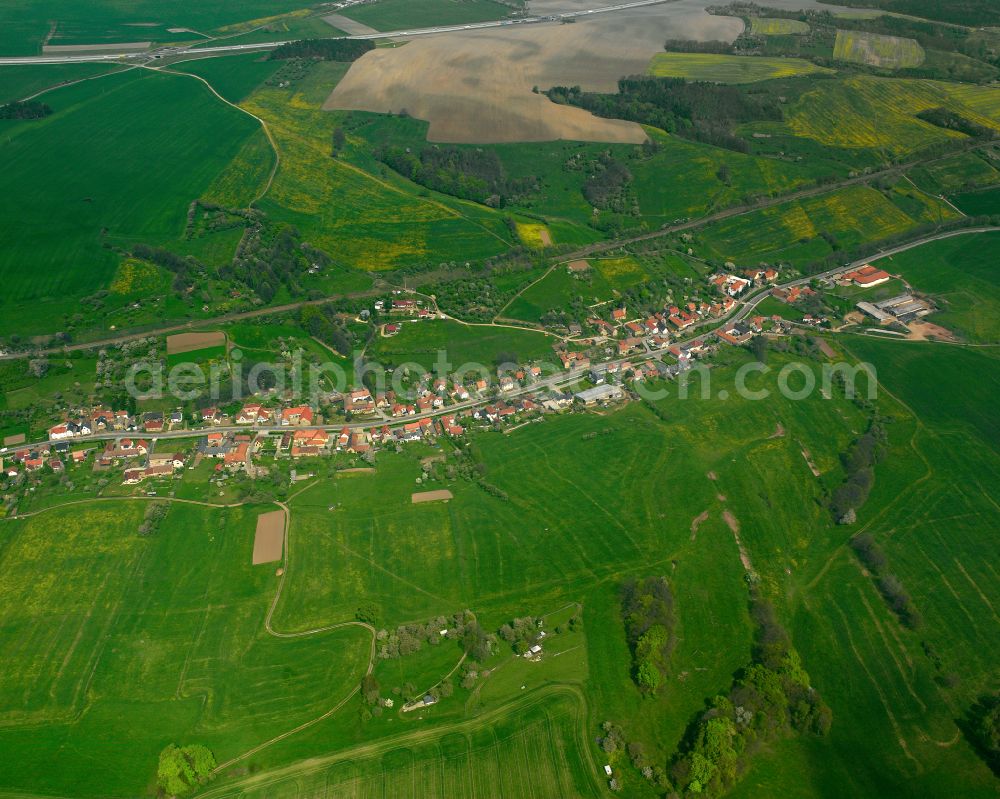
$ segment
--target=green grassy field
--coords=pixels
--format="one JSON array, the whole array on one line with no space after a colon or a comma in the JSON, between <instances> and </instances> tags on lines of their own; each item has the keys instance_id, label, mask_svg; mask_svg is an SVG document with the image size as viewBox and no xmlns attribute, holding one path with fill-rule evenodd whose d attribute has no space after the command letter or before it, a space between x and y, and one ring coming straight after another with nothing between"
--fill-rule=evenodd
<instances>
[{"instance_id":1,"label":"green grassy field","mask_svg":"<svg viewBox=\"0 0 1000 799\"><path fill-rule=\"evenodd\" d=\"M206 89L191 79L132 71L60 89L46 96L56 113L40 122L2 123L10 165L0 177L3 190L1 231L6 244L0 257L0 274L5 282L4 304L38 302L31 316L5 314L5 329L23 333L54 329L63 313L75 312L77 298L108 287L119 261L111 247L143 242L161 246L181 239L188 205L214 182L246 144L261 133L254 120L219 103ZM255 185L243 185L243 203L250 201Z\"/></svg>"},{"instance_id":2,"label":"green grassy field","mask_svg":"<svg viewBox=\"0 0 1000 799\"><path fill-rule=\"evenodd\" d=\"M655 54L649 68L649 74L659 77L677 77L689 80L738 84L772 79L814 74L832 74L833 70L828 69L799 58L771 58L693 53L681 53L668 52Z\"/></svg>"},{"instance_id":3,"label":"green grassy field","mask_svg":"<svg viewBox=\"0 0 1000 799\"><path fill-rule=\"evenodd\" d=\"M272 186L259 206L273 217L294 224L308 241L330 253L338 265L361 271L376 271L414 263L486 257L504 251L510 244L510 234L500 214L480 205L416 191L413 184L390 172L380 174L371 155L354 156L357 145L348 141L348 152L336 160L330 157L332 131L342 120L341 115L320 111L321 105L349 65L330 62L314 67L303 80L286 89L263 87L242 105L268 122L281 154L281 164Z\"/></svg>"},{"instance_id":4,"label":"green grassy field","mask_svg":"<svg viewBox=\"0 0 1000 799\"><path fill-rule=\"evenodd\" d=\"M366 634L355 627L290 642L272 638L260 625L275 586L273 566L251 567L254 509L225 510L174 506L153 537L138 536L144 504L127 502L83 506L4 525L0 590L6 608L2 637L5 661L2 746L9 755L0 767L3 786L77 795L134 795L147 789L159 751L167 742L192 736L209 744L224 757L326 711L363 670ZM115 740L130 740L126 758L105 734L113 728ZM45 561L52 579L28 578ZM56 755L65 740L75 742Z\"/></svg>"},{"instance_id":5,"label":"green grassy field","mask_svg":"<svg viewBox=\"0 0 1000 799\"><path fill-rule=\"evenodd\" d=\"M384 0L376 4L355 6L344 10L343 15L380 31L402 30L408 28L415 28L468 23L502 19L511 13L511 7L488 0Z\"/></svg>"},{"instance_id":6,"label":"green grassy field","mask_svg":"<svg viewBox=\"0 0 1000 799\"><path fill-rule=\"evenodd\" d=\"M552 345L558 340L540 332L485 325L467 325L449 320L431 320L414 323L404 323L397 335L387 338L380 337L373 342L368 351L369 356L387 367L416 362L428 370L435 364L438 352L444 351L453 369L465 363L479 363L491 370L498 355L506 353L516 354L521 362L537 359L554 360Z\"/></svg>"},{"instance_id":7,"label":"green grassy field","mask_svg":"<svg viewBox=\"0 0 1000 799\"><path fill-rule=\"evenodd\" d=\"M800 35L809 33L810 27L807 23L797 20L779 18L751 17L751 35Z\"/></svg>"},{"instance_id":8,"label":"green grassy field","mask_svg":"<svg viewBox=\"0 0 1000 799\"><path fill-rule=\"evenodd\" d=\"M822 158L799 162L783 158L766 158L725 150L646 128L646 132L659 146L653 153L631 145L612 145L570 141L538 142L491 145L502 162L506 174L513 178L537 178L539 189L513 201L509 207L546 218L555 243L587 243L603 237L591 224L601 222L607 212L596 215L581 191L589 170L580 164L588 164L608 150L631 171L640 217L625 217L625 226L657 226L741 202L746 196L769 196L809 184L825 175L846 175L847 170ZM351 115L351 126L360 140L371 148L383 143L417 150L426 147L427 123L416 119L357 113ZM370 170L382 167L372 159L364 164ZM725 181L718 176L724 165L728 175ZM471 145L456 145L463 149L476 149Z\"/></svg>"},{"instance_id":9,"label":"green grassy field","mask_svg":"<svg viewBox=\"0 0 1000 799\"><path fill-rule=\"evenodd\" d=\"M1000 213L1000 189L995 188L982 191L964 193L953 196L951 200L964 212L970 215L994 215Z\"/></svg>"},{"instance_id":10,"label":"green grassy field","mask_svg":"<svg viewBox=\"0 0 1000 799\"><path fill-rule=\"evenodd\" d=\"M271 61L257 52L232 56L206 58L182 62L170 68L202 77L210 83L216 91L231 102L238 104L244 100L261 84L273 75L283 64L279 61Z\"/></svg>"},{"instance_id":11,"label":"green grassy field","mask_svg":"<svg viewBox=\"0 0 1000 799\"><path fill-rule=\"evenodd\" d=\"M947 194L993 184L1000 182L1000 172L986 159L974 153L962 153L937 162L914 168L908 175L921 189L938 194Z\"/></svg>"},{"instance_id":12,"label":"green grassy field","mask_svg":"<svg viewBox=\"0 0 1000 799\"><path fill-rule=\"evenodd\" d=\"M555 268L550 274L526 289L512 301L499 315L505 318L516 319L537 323L543 315L551 311L564 309L578 296L586 305L611 299L614 295L614 291L600 272L592 269L586 277L579 278L570 274L565 267L560 266Z\"/></svg>"},{"instance_id":13,"label":"green grassy field","mask_svg":"<svg viewBox=\"0 0 1000 799\"><path fill-rule=\"evenodd\" d=\"M326 794L330 795L414 797L452 797L473 795L487 799L529 795L542 799L568 797L596 797L604 794L596 786L592 767L583 756L579 735L584 710L578 696L570 693L550 692L534 701L519 703L518 707L482 720L448 727L436 733L412 732L381 745L357 747L303 768L292 768L278 779L270 774L259 780L250 778L207 794L210 798L238 795L253 799L260 797Z\"/></svg>"},{"instance_id":14,"label":"green grassy field","mask_svg":"<svg viewBox=\"0 0 1000 799\"><path fill-rule=\"evenodd\" d=\"M915 67L923 63L925 56L924 50L914 39L891 36L886 36L856 31L838 30L833 55L833 59L888 69L899 69Z\"/></svg>"},{"instance_id":15,"label":"green grassy field","mask_svg":"<svg viewBox=\"0 0 1000 799\"><path fill-rule=\"evenodd\" d=\"M702 238L713 255L754 265L761 260L788 260L794 263L807 263L832 253L831 244L820 235L832 235L841 247L848 247L902 233L921 224L942 222L959 216L949 206L914 189L908 184L901 184L886 194L865 186L855 186L800 201L793 201L712 224L703 229Z\"/></svg>"},{"instance_id":16,"label":"green grassy field","mask_svg":"<svg viewBox=\"0 0 1000 799\"><path fill-rule=\"evenodd\" d=\"M28 0L17 4L9 4L0 9L0 52L4 55L25 55L38 53L45 38L55 30L49 44L69 45L122 42L196 40L200 37L189 32L170 32L170 28L189 28L206 35L223 27L302 9L309 5L305 0L251 0L237 4L228 3L221 0L175 0L166 6L154 0L138 0L125 4L110 0Z\"/></svg>"},{"instance_id":17,"label":"green grassy field","mask_svg":"<svg viewBox=\"0 0 1000 799\"><path fill-rule=\"evenodd\" d=\"M1000 126L1000 91L990 87L865 76L855 76L841 79L817 81L815 86L790 103L783 123L756 123L744 126L745 131L804 137L852 158L864 158L866 152L878 157L878 164L887 157L910 154L928 145L964 138L963 134L936 127L915 117L920 111L944 106L982 125L996 129Z\"/></svg>"},{"instance_id":18,"label":"green grassy field","mask_svg":"<svg viewBox=\"0 0 1000 799\"><path fill-rule=\"evenodd\" d=\"M1000 343L1000 289L997 284L998 262L1000 258L1000 233L958 236L904 252L885 262L893 273L899 273L920 292L930 295L940 309L927 319L952 330L969 341L979 343Z\"/></svg>"},{"instance_id":19,"label":"green grassy field","mask_svg":"<svg viewBox=\"0 0 1000 799\"><path fill-rule=\"evenodd\" d=\"M110 65L86 63L76 64L48 64L40 66L4 66L0 73L0 103L20 100L63 84L107 74L118 68Z\"/></svg>"},{"instance_id":20,"label":"green grassy field","mask_svg":"<svg viewBox=\"0 0 1000 799\"><path fill-rule=\"evenodd\" d=\"M471 607L488 630L513 617L582 605L583 633L554 634L539 665L500 653L488 662L491 676L423 711L362 721L356 698L335 715L227 769L205 795L300 796L317 791L452 796L471 784L483 796L518 794L530 769L532 796L599 796L601 754L591 742L602 720L611 718L658 760L673 750L691 719L747 660L750 640L743 565L724 511L736 519L745 551L791 631L815 685L834 710L831 737L781 739L753 758L751 771L734 795L786 792L819 799L834 785L845 795L946 795L959 779L965 796L991 795L993 780L956 731L953 719L989 681L996 647L989 639L991 604L1000 579L980 554L997 529L988 488L1000 475L997 424L991 409L999 372L994 354L979 351L853 338L845 343L852 356L875 362L886 389L878 403L890 416L890 448L878 469L875 489L855 528L834 526L822 498L843 478L839 455L866 424L862 411L838 393L793 401L774 393L765 401L716 398L746 357L732 350L712 373L711 400L678 398L673 384L653 415L639 402L616 413L567 415L504 434L474 435L469 452L484 479L507 494L504 501L461 479L415 484L427 447L379 455L376 471L318 480L293 499L287 583L271 623L280 631L303 632L352 617L360 601L373 603L381 625L425 619ZM363 670L368 638L359 630L274 640L260 626L275 587L274 568L248 565L256 508L221 510L177 505L152 537L136 536L142 506L125 502L52 512L0 526L0 590L5 602L3 708L1 784L5 789L79 796L138 795L147 793L157 750L170 740L205 742L224 760L322 713L344 696ZM655 699L643 699L631 680L616 591L624 577L664 573L673 584L679 634L667 685ZM901 629L845 546L860 527L876 533L927 620L919 633ZM404 679L430 687L458 662L455 642L377 667L384 689ZM628 796L656 795L624 758L612 759ZM455 498L444 504L411 505L410 492L448 486ZM771 373L749 384L775 392L775 373L790 357L771 352ZM935 681L937 667L960 675L948 688ZM942 664L935 668L919 642L930 641ZM104 743L125 735L131 740L128 753ZM979 451L975 464L959 453Z\"/></svg>"}]
</instances>

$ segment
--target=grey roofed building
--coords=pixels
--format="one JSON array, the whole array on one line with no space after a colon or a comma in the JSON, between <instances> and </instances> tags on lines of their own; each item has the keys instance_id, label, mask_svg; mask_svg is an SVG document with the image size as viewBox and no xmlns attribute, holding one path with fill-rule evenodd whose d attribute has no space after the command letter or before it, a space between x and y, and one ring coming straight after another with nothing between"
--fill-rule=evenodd
<instances>
[{"instance_id":1,"label":"grey roofed building","mask_svg":"<svg viewBox=\"0 0 1000 799\"><path fill-rule=\"evenodd\" d=\"M893 307L892 312L896 317L901 318L912 316L929 310L929 306L923 300L913 299L909 301Z\"/></svg>"},{"instance_id":2,"label":"grey roofed building","mask_svg":"<svg viewBox=\"0 0 1000 799\"><path fill-rule=\"evenodd\" d=\"M575 399L585 405L591 405L598 402L615 400L623 398L623 391L618 385L604 384L578 392L574 396Z\"/></svg>"},{"instance_id":3,"label":"grey roofed building","mask_svg":"<svg viewBox=\"0 0 1000 799\"><path fill-rule=\"evenodd\" d=\"M892 321L893 317L891 315L884 312L870 303L862 301L862 302L857 303L857 308L866 314L874 318L881 323L884 322Z\"/></svg>"},{"instance_id":4,"label":"grey roofed building","mask_svg":"<svg viewBox=\"0 0 1000 799\"><path fill-rule=\"evenodd\" d=\"M873 304L878 308L885 311L889 311L900 305L913 301L914 297L908 293L904 293L888 299L876 302Z\"/></svg>"}]
</instances>

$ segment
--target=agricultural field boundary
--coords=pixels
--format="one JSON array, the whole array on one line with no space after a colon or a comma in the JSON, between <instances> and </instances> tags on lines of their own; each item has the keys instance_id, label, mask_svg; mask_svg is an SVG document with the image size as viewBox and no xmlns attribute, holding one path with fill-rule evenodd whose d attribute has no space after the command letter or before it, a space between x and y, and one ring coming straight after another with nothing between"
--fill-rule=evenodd
<instances>
[{"instance_id":1,"label":"agricultural field boundary","mask_svg":"<svg viewBox=\"0 0 1000 799\"><path fill-rule=\"evenodd\" d=\"M214 96L221 102L254 119L260 124L274 154L274 162L266 183L261 192L250 202L248 207L252 207L267 195L271 187L280 165L280 153L276 142L266 121L250 111L228 100L217 91L208 80L198 74L181 72L165 67L152 67L144 64L140 67L150 71L196 79L205 85Z\"/></svg>"},{"instance_id":2,"label":"agricultural field boundary","mask_svg":"<svg viewBox=\"0 0 1000 799\"><path fill-rule=\"evenodd\" d=\"M249 789L265 788L280 781L313 773L341 761L378 756L398 747L412 745L453 733L465 733L490 724L499 718L536 704L545 699L557 696L568 696L573 700L578 712L576 731L580 750L585 753L592 774L597 774L598 767L586 739L584 728L587 712L586 699L581 689L568 683L543 687L525 696L480 715L445 727L438 727L410 732L337 752L323 757L309 759L305 761L246 778L228 785L208 790L198 795L204 799L221 799L228 796L242 795Z\"/></svg>"},{"instance_id":3,"label":"agricultural field boundary","mask_svg":"<svg viewBox=\"0 0 1000 799\"><path fill-rule=\"evenodd\" d=\"M315 635L353 626L363 628L371 634L368 664L366 674L372 674L376 661L376 631L373 626L364 622L353 620L335 623L299 632L283 632L273 629L272 618L282 594L289 567L289 536L291 512L286 503L274 501L284 515L284 553L278 586L265 618L264 627L268 634L278 639L293 639ZM102 502L138 501L155 502L174 502L217 509L234 508L249 504L245 501L225 504L171 497L138 497L99 497L72 501L26 513L4 518L0 521L10 521L28 518L53 510L74 505ZM245 752L217 766L214 773L218 773L273 745L321 722L335 714L360 691L360 682L351 691L326 712L291 729L257 745ZM30 797L30 794L0 794L0 797ZM312 483L289 497L289 501L299 494L316 484Z\"/></svg>"}]
</instances>

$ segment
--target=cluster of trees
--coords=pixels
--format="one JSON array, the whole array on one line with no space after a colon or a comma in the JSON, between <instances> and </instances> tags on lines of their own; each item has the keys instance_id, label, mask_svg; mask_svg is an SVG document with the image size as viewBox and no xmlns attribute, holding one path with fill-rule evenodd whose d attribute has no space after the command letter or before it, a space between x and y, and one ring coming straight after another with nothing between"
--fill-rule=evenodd
<instances>
[{"instance_id":1,"label":"cluster of trees","mask_svg":"<svg viewBox=\"0 0 1000 799\"><path fill-rule=\"evenodd\" d=\"M498 632L499 638L511 645L516 654L522 655L540 640L540 629L541 621L529 616L529 617L516 618L509 622L502 625Z\"/></svg>"},{"instance_id":2,"label":"cluster of trees","mask_svg":"<svg viewBox=\"0 0 1000 799\"><path fill-rule=\"evenodd\" d=\"M497 281L497 278L511 273L530 270L532 264L526 257L524 265L513 265L472 276L464 276L450 280L436 282L425 289L429 292L435 294L439 308L451 315L468 320L490 321L511 299L517 291L524 287L524 283L512 280ZM529 282L531 278L525 278L525 282Z\"/></svg>"},{"instance_id":3,"label":"cluster of trees","mask_svg":"<svg viewBox=\"0 0 1000 799\"><path fill-rule=\"evenodd\" d=\"M649 759L642 743L637 741L627 742L624 730L619 726L609 721L605 721L601 728L602 734L598 742L602 750L613 759L620 753L627 756L635 768L641 772L643 776L657 788L661 790L669 789L670 784L665 771L662 766L653 764ZM609 781L609 788L617 793L623 787L617 777L612 777Z\"/></svg>"},{"instance_id":4,"label":"cluster of trees","mask_svg":"<svg viewBox=\"0 0 1000 799\"><path fill-rule=\"evenodd\" d=\"M749 152L749 144L731 131L736 124L755 121L781 121L782 115L779 98L766 90L750 90L740 87L700 82L689 82L683 79L646 76L631 76L618 80L618 94L586 93L579 87L555 87L545 92L553 102L581 107L599 116L622 119L648 124L678 135L740 152Z\"/></svg>"},{"instance_id":5,"label":"cluster of trees","mask_svg":"<svg viewBox=\"0 0 1000 799\"><path fill-rule=\"evenodd\" d=\"M494 149L428 146L415 153L408 147L381 146L374 151L375 157L405 177L430 189L497 208L522 199L538 190L538 180L534 176L512 179L507 176L498 153Z\"/></svg>"},{"instance_id":6,"label":"cluster of trees","mask_svg":"<svg viewBox=\"0 0 1000 799\"><path fill-rule=\"evenodd\" d=\"M322 305L320 306L306 306L301 309L299 316L300 325L311 335L332 347L340 354L346 356L350 355L354 346L354 338L350 331L345 326L332 305Z\"/></svg>"},{"instance_id":7,"label":"cluster of trees","mask_svg":"<svg viewBox=\"0 0 1000 799\"><path fill-rule=\"evenodd\" d=\"M971 709L965 727L968 735L976 749L987 764L996 774L1000 777L1000 694L995 693L981 697Z\"/></svg>"},{"instance_id":8,"label":"cluster of trees","mask_svg":"<svg viewBox=\"0 0 1000 799\"><path fill-rule=\"evenodd\" d=\"M705 53L708 54L732 54L733 50L733 45L727 42L716 40L706 41L702 41L682 39L669 39L665 41L664 49L669 52Z\"/></svg>"},{"instance_id":9,"label":"cluster of trees","mask_svg":"<svg viewBox=\"0 0 1000 799\"><path fill-rule=\"evenodd\" d=\"M891 610L895 613L903 624L912 629L920 628L923 619L898 577L888 571L886 555L870 534L861 533L851 540L851 547L859 559L874 577L878 590Z\"/></svg>"},{"instance_id":10,"label":"cluster of trees","mask_svg":"<svg viewBox=\"0 0 1000 799\"><path fill-rule=\"evenodd\" d=\"M618 213L627 213L634 204L629 191L629 187L633 180L633 176L626 166L614 158L609 151L601 155L596 164L594 171L585 181L582 187L583 195L593 207Z\"/></svg>"},{"instance_id":11,"label":"cluster of trees","mask_svg":"<svg viewBox=\"0 0 1000 799\"><path fill-rule=\"evenodd\" d=\"M268 60L284 60L296 58L309 58L329 61L348 62L353 62L375 47L374 41L365 39L311 39L295 41L282 45L271 52Z\"/></svg>"},{"instance_id":12,"label":"cluster of trees","mask_svg":"<svg viewBox=\"0 0 1000 799\"><path fill-rule=\"evenodd\" d=\"M204 233L211 233L242 226L258 221L262 218L262 213L254 209L229 208L216 203L202 200L195 200L189 205L185 233L185 238L191 239L195 236L200 222Z\"/></svg>"},{"instance_id":13,"label":"cluster of trees","mask_svg":"<svg viewBox=\"0 0 1000 799\"><path fill-rule=\"evenodd\" d=\"M165 795L173 797L185 795L197 787L206 784L217 764L213 753L206 746L195 744L182 747L170 744L160 754L157 776L158 786Z\"/></svg>"},{"instance_id":14,"label":"cluster of trees","mask_svg":"<svg viewBox=\"0 0 1000 799\"><path fill-rule=\"evenodd\" d=\"M401 625L392 631L381 629L376 634L379 657L383 659L394 659L418 652L424 645L437 646L444 640L458 641L473 660L483 661L498 647L496 635L486 633L472 614L467 612L453 615L449 618L440 615L424 624L413 623ZM445 635L441 636L441 630L448 630Z\"/></svg>"},{"instance_id":15,"label":"cluster of trees","mask_svg":"<svg viewBox=\"0 0 1000 799\"><path fill-rule=\"evenodd\" d=\"M305 292L297 279L311 267L311 258L300 244L300 235L296 227L283 223L270 223L262 221L249 229L240 244L231 265L220 266L219 277L223 280L237 280L253 290L264 303L270 302L283 283L292 296L300 296Z\"/></svg>"},{"instance_id":16,"label":"cluster of trees","mask_svg":"<svg viewBox=\"0 0 1000 799\"><path fill-rule=\"evenodd\" d=\"M832 713L815 690L786 632L777 620L773 606L755 594L751 600L751 614L758 627L752 663L739 673L728 693L714 698L706 711L689 728L681 751L672 764L670 775L674 785L683 795L719 796L733 786L745 768L748 757L757 746L788 732L826 734L832 722Z\"/></svg>"},{"instance_id":17,"label":"cluster of trees","mask_svg":"<svg viewBox=\"0 0 1000 799\"><path fill-rule=\"evenodd\" d=\"M975 138L995 138L997 134L991 129L972 121L953 111L943 107L938 107L919 112L915 116L938 127L960 132Z\"/></svg>"},{"instance_id":18,"label":"cluster of trees","mask_svg":"<svg viewBox=\"0 0 1000 799\"><path fill-rule=\"evenodd\" d=\"M44 118L52 113L52 109L45 103L38 101L15 101L0 106L0 119L7 119L20 120Z\"/></svg>"},{"instance_id":19,"label":"cluster of trees","mask_svg":"<svg viewBox=\"0 0 1000 799\"><path fill-rule=\"evenodd\" d=\"M509 495L502 489L486 480L488 468L484 461L478 458L475 449L456 450L457 462L455 468L455 474L463 479L473 483L487 493L502 501L509 501Z\"/></svg>"},{"instance_id":20,"label":"cluster of trees","mask_svg":"<svg viewBox=\"0 0 1000 799\"><path fill-rule=\"evenodd\" d=\"M150 246L145 244L137 244L133 248L131 253L134 257L148 261L164 268L173 273L172 289L179 294L186 292L193 288L197 274L206 272L206 267L192 256L183 257L164 249Z\"/></svg>"},{"instance_id":21,"label":"cluster of trees","mask_svg":"<svg viewBox=\"0 0 1000 799\"><path fill-rule=\"evenodd\" d=\"M155 534L158 531L160 524L167 514L169 508L167 503L155 502L148 505L144 515L144 520L138 530L139 536L147 536Z\"/></svg>"},{"instance_id":22,"label":"cluster of trees","mask_svg":"<svg viewBox=\"0 0 1000 799\"><path fill-rule=\"evenodd\" d=\"M856 519L856 512L867 499L874 480L874 466L884 453L886 434L879 417L874 416L867 431L856 439L846 453L840 457L846 474L844 482L833 491L830 502L830 510L839 524L852 524Z\"/></svg>"},{"instance_id":23,"label":"cluster of trees","mask_svg":"<svg viewBox=\"0 0 1000 799\"><path fill-rule=\"evenodd\" d=\"M640 581L630 580L624 584L622 591L621 608L627 639L633 658L633 677L641 690L650 694L655 693L667 675L669 660L675 640L673 599L671 589L665 577L652 576Z\"/></svg>"}]
</instances>

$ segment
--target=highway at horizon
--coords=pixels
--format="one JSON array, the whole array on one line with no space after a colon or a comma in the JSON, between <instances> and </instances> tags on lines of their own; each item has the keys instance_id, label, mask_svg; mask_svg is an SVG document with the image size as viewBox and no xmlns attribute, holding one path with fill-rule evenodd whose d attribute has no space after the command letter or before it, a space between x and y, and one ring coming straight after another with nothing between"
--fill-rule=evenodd
<instances>
[{"instance_id":1,"label":"highway at horizon","mask_svg":"<svg viewBox=\"0 0 1000 799\"><path fill-rule=\"evenodd\" d=\"M120 63L124 65L136 65L163 58L175 59L180 56L215 56L248 51L266 51L297 40L290 40L204 47L195 45L179 46L164 46L151 50L137 51L133 49L119 52L87 52L81 48L80 52L74 53L0 57L0 66L82 63ZM331 39L374 40L412 37L502 27L558 22L564 19L572 19L648 6L668 3L673 0L634 0L630 2L589 9L561 12L548 15L495 20L483 22L379 32L338 37L322 37Z\"/></svg>"}]
</instances>

